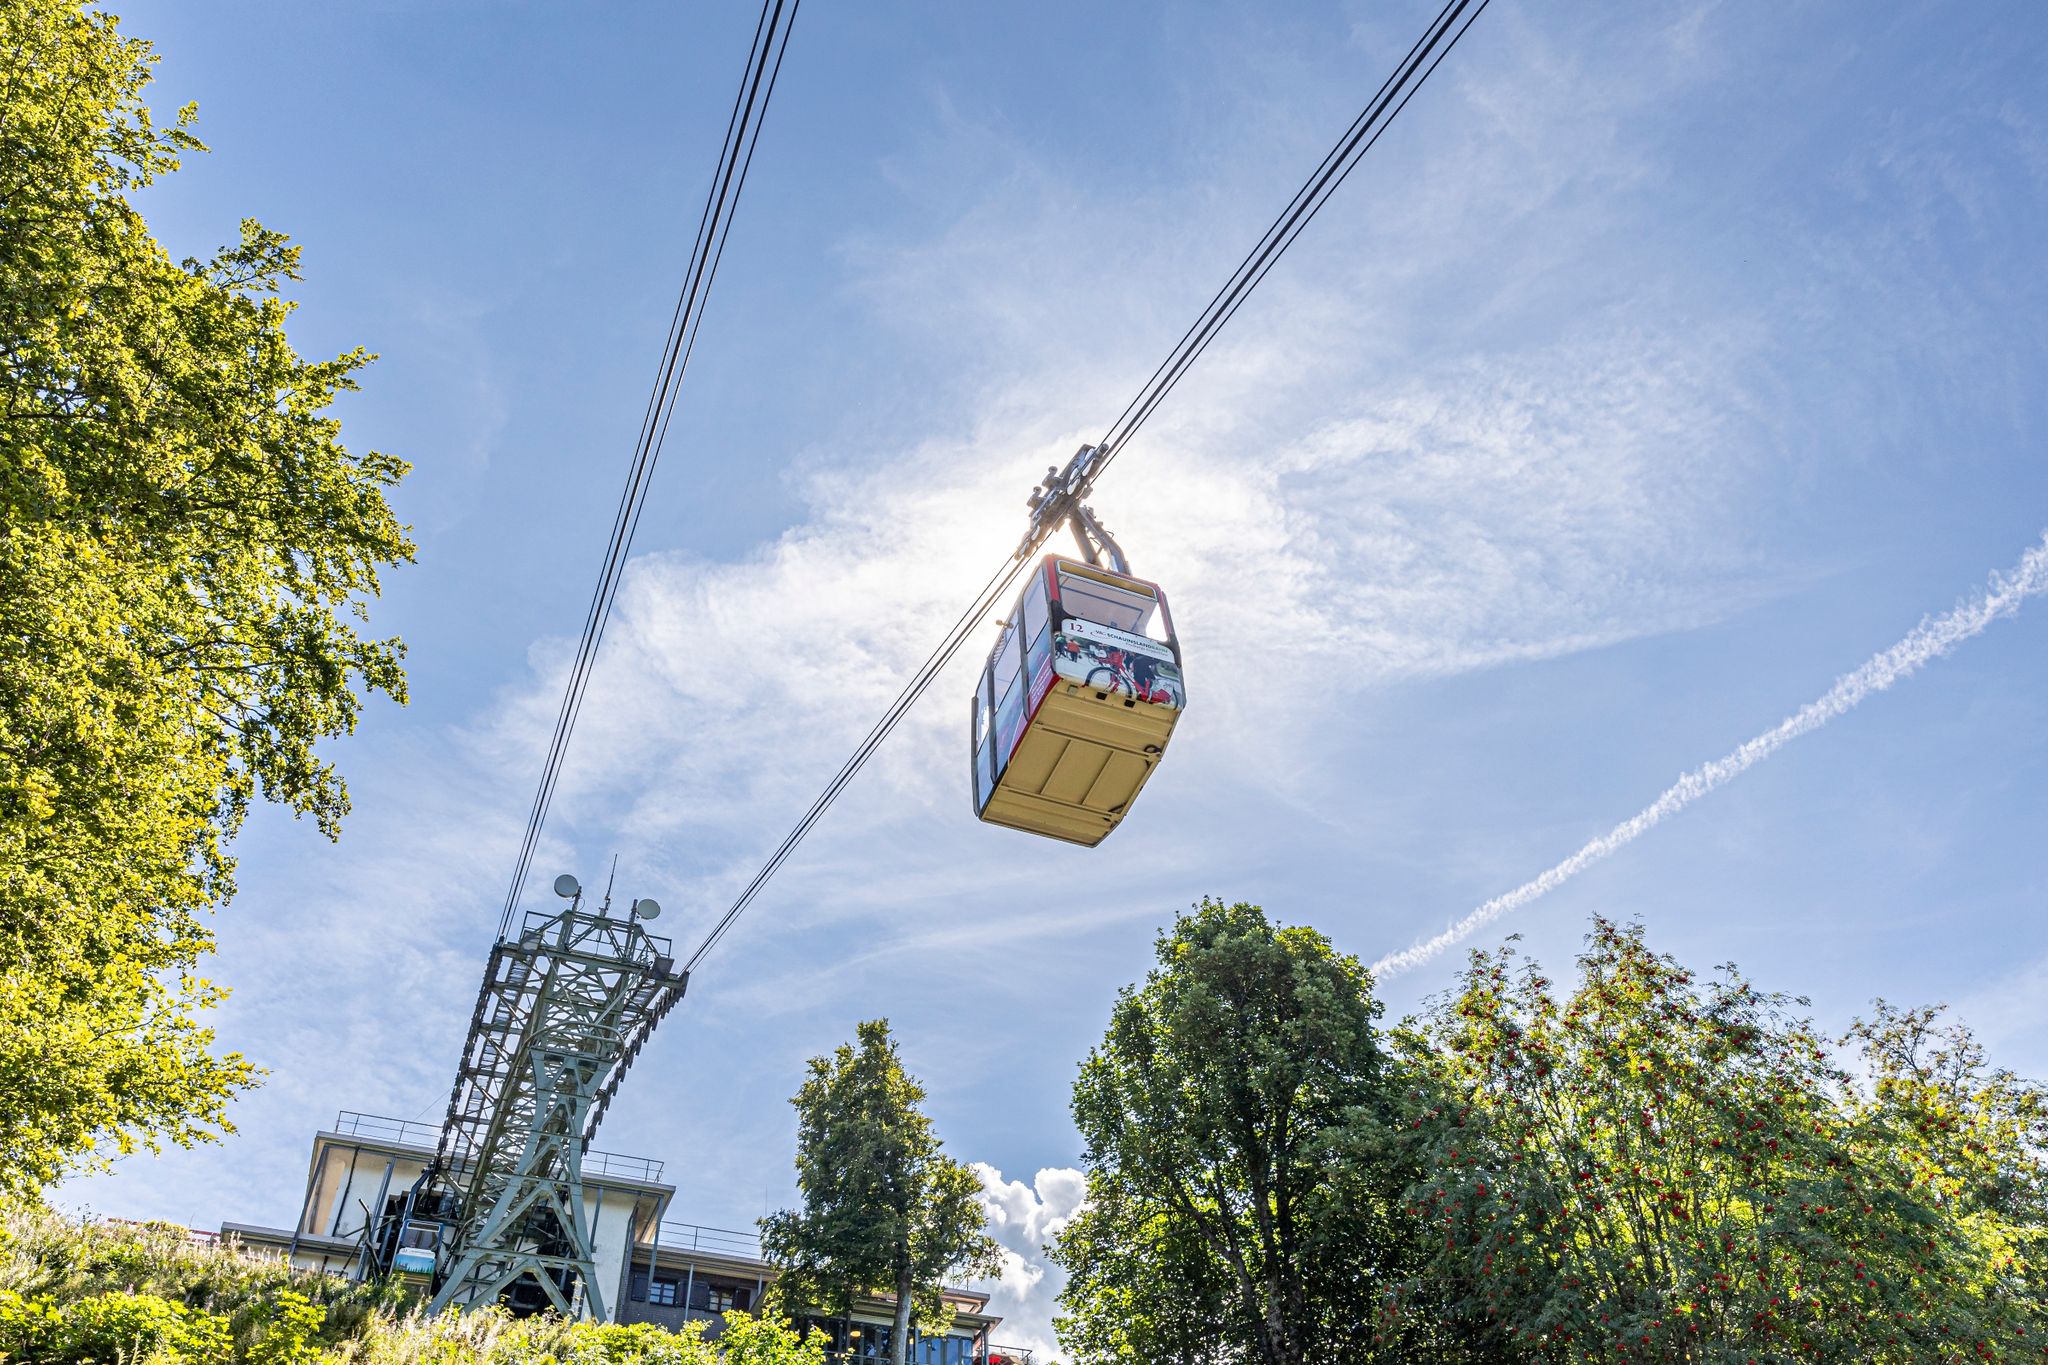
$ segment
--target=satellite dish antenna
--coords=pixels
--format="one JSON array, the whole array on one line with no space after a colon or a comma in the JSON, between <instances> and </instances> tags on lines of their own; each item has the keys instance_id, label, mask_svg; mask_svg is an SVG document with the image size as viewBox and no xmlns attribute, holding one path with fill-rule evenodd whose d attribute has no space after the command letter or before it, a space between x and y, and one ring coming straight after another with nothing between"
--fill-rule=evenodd
<instances>
[{"instance_id":1,"label":"satellite dish antenna","mask_svg":"<svg viewBox=\"0 0 2048 1365\"><path fill-rule=\"evenodd\" d=\"M657 918L661 912L658 902L651 898L642 898L632 903L632 913L642 919L647 920L652 920Z\"/></svg>"},{"instance_id":2,"label":"satellite dish antenna","mask_svg":"<svg viewBox=\"0 0 2048 1365\"><path fill-rule=\"evenodd\" d=\"M579 882L573 875L565 873L556 878L553 887L555 894L564 899L574 899L580 896L582 889Z\"/></svg>"}]
</instances>

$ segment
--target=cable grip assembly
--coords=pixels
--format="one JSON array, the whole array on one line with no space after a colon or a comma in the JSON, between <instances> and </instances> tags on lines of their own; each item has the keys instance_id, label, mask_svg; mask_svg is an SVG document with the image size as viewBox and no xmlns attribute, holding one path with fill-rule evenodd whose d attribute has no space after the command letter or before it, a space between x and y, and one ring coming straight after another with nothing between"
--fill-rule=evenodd
<instances>
[{"instance_id":1,"label":"cable grip assembly","mask_svg":"<svg viewBox=\"0 0 2048 1365\"><path fill-rule=\"evenodd\" d=\"M1083 444L1063 469L1053 465L1026 501L1032 515L1029 528L1012 559L1022 560L1032 554L1063 522L1071 526L1086 563L1100 567L1102 556L1107 555L1112 570L1127 577L1130 571L1122 551L1084 500L1088 496L1103 450L1097 445Z\"/></svg>"}]
</instances>

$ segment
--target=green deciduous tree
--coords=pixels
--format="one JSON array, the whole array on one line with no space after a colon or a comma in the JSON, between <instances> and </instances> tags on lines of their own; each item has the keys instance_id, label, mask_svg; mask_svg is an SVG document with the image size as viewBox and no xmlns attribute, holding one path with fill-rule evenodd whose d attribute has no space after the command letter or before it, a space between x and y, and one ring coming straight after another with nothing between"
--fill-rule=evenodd
<instances>
[{"instance_id":1,"label":"green deciduous tree","mask_svg":"<svg viewBox=\"0 0 2048 1365\"><path fill-rule=\"evenodd\" d=\"M2048 1089L1988 1064L1984 1050L1961 1023L1941 1024L1942 1007L1899 1009L1879 999L1869 1020L1858 1020L1843 1042L1856 1044L1861 1054L1863 1082L1849 1097L1863 1150L1898 1164L1916 1198L1933 1204L1975 1244L1977 1268L1989 1278L1951 1289L2008 1306L2015 1302L2031 1305L2029 1340L2048 1353Z\"/></svg>"},{"instance_id":2,"label":"green deciduous tree","mask_svg":"<svg viewBox=\"0 0 2048 1365\"><path fill-rule=\"evenodd\" d=\"M1427 1228L1432 1259L1414 1284L1490 1331L1498 1348L1552 1361L1810 1361L1924 1362L2040 1358L2041 1300L2018 1267L2012 1240L1987 1235L1972 1199L1938 1191L1907 1153L1915 1145L1937 1165L1946 1130L1913 1119L1949 1112L1955 1097L1906 1099L1895 1016L1883 1016L1871 1036L1894 1075L1862 1100L1792 999L1760 992L1730 966L1708 981L1647 947L1639 929L1596 920L1575 990L1561 998L1541 970L1507 948L1474 954L1461 983L1402 1044L1413 1072L1408 1127L1424 1175L1409 1191L1407 1211ZM1997 1183L1991 1164L1978 1160L1976 1178Z\"/></svg>"},{"instance_id":3,"label":"green deciduous tree","mask_svg":"<svg viewBox=\"0 0 2048 1365\"><path fill-rule=\"evenodd\" d=\"M413 549L384 499L405 464L343 448L330 406L368 356L305 361L287 343L281 286L297 277L298 249L253 220L214 258L175 262L152 237L129 197L198 149L189 108L161 127L142 100L154 59L148 46L78 0L0 0L0 1095L0 1196L28 1197L59 1175L140 1143L189 1142L225 1126L224 1103L253 1076L238 1055L217 1056L196 1017L221 994L193 972L211 937L204 915L233 894L229 841L255 794L282 802L333 836L348 803L341 777L315 751L319 740L352 730L366 692L404 698L399 645L357 632L381 566L410 558Z\"/></svg>"},{"instance_id":4,"label":"green deciduous tree","mask_svg":"<svg viewBox=\"0 0 2048 1365\"><path fill-rule=\"evenodd\" d=\"M994 1276L1000 1272L1000 1247L988 1236L980 1182L970 1169L946 1156L920 1106L926 1092L902 1067L885 1019L860 1023L857 1043L809 1061L809 1077L792 1101L800 1116L796 1163L802 1207L761 1220L764 1252L781 1270L773 1293L784 1311L794 1315L811 1310L846 1316L861 1296L892 1295L896 1311L889 1349L894 1365L903 1365L913 1320L923 1331L942 1331L951 1319L940 1293L946 1278Z\"/></svg>"},{"instance_id":5,"label":"green deciduous tree","mask_svg":"<svg viewBox=\"0 0 2048 1365\"><path fill-rule=\"evenodd\" d=\"M1059 1237L1053 1256L1069 1271L1058 1328L1063 1345L1082 1361L1262 1362L1266 1365L1460 1357L1454 1328L1435 1323L1385 1324L1379 1317L1386 1298L1418 1252L1395 1201L1412 1176L1391 1124L1402 1079L1382 1045L1368 972L1310 928L1276 928L1257 906L1206 900L1158 937L1156 969L1119 995L1104 1041L1085 1061L1073 1092L1073 1115L1086 1147L1088 1201Z\"/></svg>"}]
</instances>

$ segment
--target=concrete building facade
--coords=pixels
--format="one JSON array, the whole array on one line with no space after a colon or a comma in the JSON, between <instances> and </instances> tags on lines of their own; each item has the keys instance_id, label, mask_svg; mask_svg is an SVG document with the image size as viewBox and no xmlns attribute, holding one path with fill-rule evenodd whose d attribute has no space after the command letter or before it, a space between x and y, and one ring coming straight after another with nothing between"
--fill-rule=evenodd
<instances>
[{"instance_id":1,"label":"concrete building facade","mask_svg":"<svg viewBox=\"0 0 2048 1365\"><path fill-rule=\"evenodd\" d=\"M775 1274L752 1233L701 1226L669 1219L675 1188L663 1181L663 1162L593 1150L584 1156L585 1198L592 1218L599 1284L618 1321L655 1323L676 1330L689 1321L704 1321L708 1335L716 1336L726 1311L756 1311ZM365 1274L367 1231L380 1212L409 1188L433 1158L439 1131L428 1125L343 1110L332 1127L315 1133L298 1219L290 1228L225 1222L219 1233L252 1249L278 1253L298 1267L347 1277ZM944 1295L955 1316L949 1332L913 1337L909 1358L919 1365L1029 1365L1030 1352L995 1345L990 1334L1002 1319L987 1312L988 1295L951 1288ZM892 1304L879 1299L861 1304L845 1319L806 1314L805 1325L825 1335L833 1359L847 1362L888 1358ZM409 1276L423 1289L426 1275Z\"/></svg>"}]
</instances>

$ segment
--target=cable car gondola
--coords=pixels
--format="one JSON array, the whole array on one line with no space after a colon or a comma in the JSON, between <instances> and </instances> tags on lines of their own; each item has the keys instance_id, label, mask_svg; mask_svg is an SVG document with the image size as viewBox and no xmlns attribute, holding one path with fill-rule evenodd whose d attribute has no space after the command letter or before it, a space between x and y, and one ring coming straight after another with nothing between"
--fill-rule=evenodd
<instances>
[{"instance_id":1,"label":"cable car gondola","mask_svg":"<svg viewBox=\"0 0 2048 1365\"><path fill-rule=\"evenodd\" d=\"M1165 596L1157 585L1131 576L1120 552L1087 509L1074 502L1055 510L1072 520L1087 561L1047 554L1034 566L979 679L972 705L971 742L973 809L985 821L1092 847L1117 826L1160 759L1187 701L1180 654ZM1114 568L1101 564L1097 546L1107 551Z\"/></svg>"}]
</instances>

